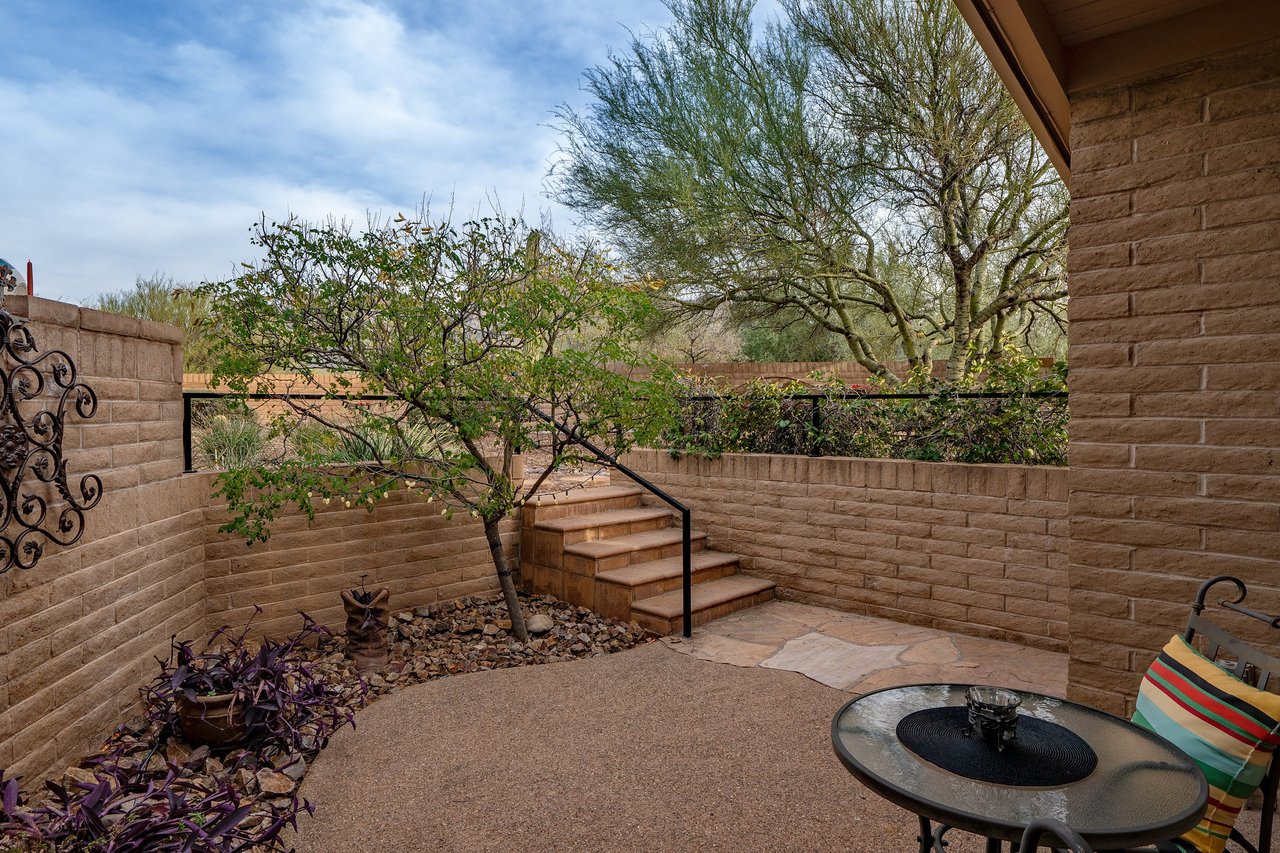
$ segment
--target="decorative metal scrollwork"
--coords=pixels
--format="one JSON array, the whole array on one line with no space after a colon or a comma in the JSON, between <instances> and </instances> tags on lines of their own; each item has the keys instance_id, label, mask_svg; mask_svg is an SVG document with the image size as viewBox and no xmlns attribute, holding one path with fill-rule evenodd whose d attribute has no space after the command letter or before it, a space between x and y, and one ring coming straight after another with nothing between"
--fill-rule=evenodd
<instances>
[{"instance_id":1,"label":"decorative metal scrollwork","mask_svg":"<svg viewBox=\"0 0 1280 853\"><path fill-rule=\"evenodd\" d=\"M0 308L0 348L5 362L0 369L0 575L15 566L30 570L42 556L46 542L69 547L80 539L84 529L84 512L97 505L102 495L102 480L95 474L82 475L74 493L69 485L63 443L68 404L72 404L79 418L92 418L97 410L97 397L91 388L78 380L75 364L67 353L53 349L38 355L35 340L26 323Z\"/></svg>"}]
</instances>

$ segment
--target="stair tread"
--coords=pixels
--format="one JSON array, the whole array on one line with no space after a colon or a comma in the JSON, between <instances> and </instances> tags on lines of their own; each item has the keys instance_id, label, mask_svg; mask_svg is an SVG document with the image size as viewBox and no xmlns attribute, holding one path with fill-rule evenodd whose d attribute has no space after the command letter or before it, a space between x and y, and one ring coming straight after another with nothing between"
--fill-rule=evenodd
<instances>
[{"instance_id":1,"label":"stair tread","mask_svg":"<svg viewBox=\"0 0 1280 853\"><path fill-rule=\"evenodd\" d=\"M530 505L540 507L573 504L584 502L622 498L644 494L644 489L637 485L612 485L596 487L577 488L565 493L555 493L537 496L530 501Z\"/></svg>"},{"instance_id":2,"label":"stair tread","mask_svg":"<svg viewBox=\"0 0 1280 853\"><path fill-rule=\"evenodd\" d=\"M626 567L597 573L594 577L597 582L605 582L634 587L667 579L680 577L683 572L683 562L680 556L634 564ZM713 551L704 551L691 554L691 567L694 572L718 567L736 562L740 558L735 554Z\"/></svg>"},{"instance_id":3,"label":"stair tread","mask_svg":"<svg viewBox=\"0 0 1280 853\"><path fill-rule=\"evenodd\" d=\"M595 559L599 559L653 547L659 547L681 542L683 538L681 530L675 527L571 544L564 547L564 553ZM705 538L705 532L695 531L691 535L691 539L698 540Z\"/></svg>"},{"instance_id":4,"label":"stair tread","mask_svg":"<svg viewBox=\"0 0 1280 853\"><path fill-rule=\"evenodd\" d=\"M557 532L575 531L612 525L647 521L664 517L672 518L671 511L661 507L637 507L622 509L610 510L586 514L539 521L534 525L536 529Z\"/></svg>"},{"instance_id":5,"label":"stair tread","mask_svg":"<svg viewBox=\"0 0 1280 853\"><path fill-rule=\"evenodd\" d=\"M692 587L692 610L696 612L715 607L733 600L769 590L777 586L773 581L736 574L708 582L696 584ZM632 603L632 611L638 611L665 619L673 619L683 615L683 591L678 589Z\"/></svg>"}]
</instances>

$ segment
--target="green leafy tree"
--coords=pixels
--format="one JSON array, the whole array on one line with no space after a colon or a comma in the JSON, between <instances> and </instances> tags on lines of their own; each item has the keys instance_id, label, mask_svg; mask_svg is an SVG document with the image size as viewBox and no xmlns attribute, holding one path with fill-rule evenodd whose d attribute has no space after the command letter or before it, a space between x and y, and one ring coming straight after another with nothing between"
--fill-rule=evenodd
<instances>
[{"instance_id":1,"label":"green leafy tree","mask_svg":"<svg viewBox=\"0 0 1280 853\"><path fill-rule=\"evenodd\" d=\"M817 361L838 361L847 358L848 352L842 339L798 312L779 312L773 316L743 323L740 327L743 355L748 361L759 362Z\"/></svg>"},{"instance_id":2,"label":"green leafy tree","mask_svg":"<svg viewBox=\"0 0 1280 853\"><path fill-rule=\"evenodd\" d=\"M945 354L950 380L964 375L974 355L998 355L1008 332L1025 334L1059 314L1065 291L1066 192L950 0L785 0L786 17L756 36L751 25L752 0L669 0L675 23L664 32L633 40L629 50L586 74L592 102L584 112L560 109L565 155L555 174L558 198L608 235L637 270L661 282L672 305L683 311L707 311L728 303L741 319L796 318L843 341L851 358L892 381L886 362L899 358L920 367Z\"/></svg>"},{"instance_id":3,"label":"green leafy tree","mask_svg":"<svg viewBox=\"0 0 1280 853\"><path fill-rule=\"evenodd\" d=\"M191 284L177 281L170 275L156 273L149 277L138 276L133 288L101 294L92 299L90 306L96 309L176 326L184 332L183 354L185 371L191 373L211 372L214 365L208 299Z\"/></svg>"},{"instance_id":4,"label":"green leafy tree","mask_svg":"<svg viewBox=\"0 0 1280 853\"><path fill-rule=\"evenodd\" d=\"M205 287L223 337L215 378L241 393L270 388L264 377L275 371L295 372L333 398L320 405L290 397L287 401L306 437L300 452L284 455L270 465L220 474L219 488L235 516L225 529L262 540L280 509L291 503L311 515L316 501L371 506L399 487L441 507L442 515L467 514L481 521L517 638L528 637L500 536L500 522L539 492L550 474L566 464L594 459L587 443L616 454L659 433L670 410L661 378L638 381L609 366L636 363L631 334L651 304L647 288L623 285L606 257L588 247L562 245L512 220L485 219L456 228L447 222L430 225L423 217L372 225L363 233L339 224L315 226L295 220L260 225L254 240L265 256L234 279ZM540 446L549 460L538 478L516 479L513 457L517 450ZM355 391L390 398L375 405L342 398ZM340 437L338 442L316 440L317 425ZM287 442L289 427L277 422Z\"/></svg>"}]
</instances>

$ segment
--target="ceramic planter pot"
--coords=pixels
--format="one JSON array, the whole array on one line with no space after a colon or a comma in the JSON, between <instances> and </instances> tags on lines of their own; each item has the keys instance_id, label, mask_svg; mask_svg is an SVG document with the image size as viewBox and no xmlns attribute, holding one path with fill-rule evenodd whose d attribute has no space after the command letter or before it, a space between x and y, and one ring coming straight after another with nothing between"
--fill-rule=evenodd
<instances>
[{"instance_id":1,"label":"ceramic planter pot","mask_svg":"<svg viewBox=\"0 0 1280 853\"><path fill-rule=\"evenodd\" d=\"M196 696L193 701L180 693L176 699L180 727L186 740L193 744L214 747L226 747L238 744L245 740L248 730L243 711L243 705L234 701L234 694L221 694L205 697Z\"/></svg>"}]
</instances>

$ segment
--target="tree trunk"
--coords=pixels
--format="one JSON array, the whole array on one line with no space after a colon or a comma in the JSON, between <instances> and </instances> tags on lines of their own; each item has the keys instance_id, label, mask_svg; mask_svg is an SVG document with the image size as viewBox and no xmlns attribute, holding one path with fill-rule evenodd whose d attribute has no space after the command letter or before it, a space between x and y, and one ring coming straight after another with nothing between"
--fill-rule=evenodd
<instances>
[{"instance_id":1,"label":"tree trunk","mask_svg":"<svg viewBox=\"0 0 1280 853\"><path fill-rule=\"evenodd\" d=\"M951 350L946 365L945 382L953 384L958 382L965 374L969 357L969 347L973 332L969 303L971 296L971 283L967 275L957 271L956 275L955 318Z\"/></svg>"},{"instance_id":2,"label":"tree trunk","mask_svg":"<svg viewBox=\"0 0 1280 853\"><path fill-rule=\"evenodd\" d=\"M511 622L513 635L521 642L527 642L529 637L513 580L500 536L499 519L484 519L484 529L486 538L500 583Z\"/></svg>"},{"instance_id":3,"label":"tree trunk","mask_svg":"<svg viewBox=\"0 0 1280 853\"><path fill-rule=\"evenodd\" d=\"M964 377L968 361L970 337L970 330L966 327L961 331L959 321L956 325L956 333L953 337L952 346L946 365L945 381L954 384Z\"/></svg>"}]
</instances>

